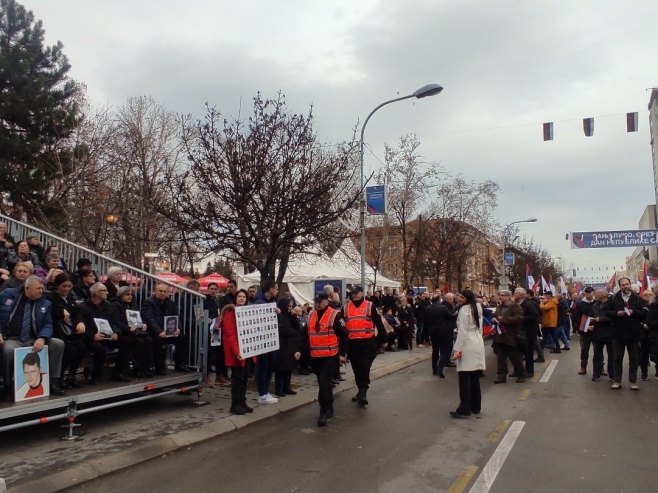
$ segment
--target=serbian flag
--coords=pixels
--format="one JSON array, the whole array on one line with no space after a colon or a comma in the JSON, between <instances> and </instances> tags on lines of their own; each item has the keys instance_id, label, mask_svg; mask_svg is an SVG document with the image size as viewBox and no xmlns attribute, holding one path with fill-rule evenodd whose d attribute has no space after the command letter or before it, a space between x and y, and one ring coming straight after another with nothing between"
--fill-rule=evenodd
<instances>
[{"instance_id":1,"label":"serbian flag","mask_svg":"<svg viewBox=\"0 0 658 493\"><path fill-rule=\"evenodd\" d=\"M556 295L557 293L556 289L554 283L553 285L552 273L549 273L548 280L548 284L549 288L553 295Z\"/></svg>"},{"instance_id":2,"label":"serbian flag","mask_svg":"<svg viewBox=\"0 0 658 493\"><path fill-rule=\"evenodd\" d=\"M638 130L638 113L636 112L631 112L626 114L627 120L627 132L637 132Z\"/></svg>"},{"instance_id":3,"label":"serbian flag","mask_svg":"<svg viewBox=\"0 0 658 493\"><path fill-rule=\"evenodd\" d=\"M550 290L550 286L542 274L541 279L541 288L544 293Z\"/></svg>"},{"instance_id":4,"label":"serbian flag","mask_svg":"<svg viewBox=\"0 0 658 493\"><path fill-rule=\"evenodd\" d=\"M580 295L581 286L582 285L578 282L577 281L574 285L574 293L578 295L579 293Z\"/></svg>"},{"instance_id":5,"label":"serbian flag","mask_svg":"<svg viewBox=\"0 0 658 493\"><path fill-rule=\"evenodd\" d=\"M593 135L594 129L594 119L595 118L592 117L588 118L584 118L583 121L583 128L585 136L590 137Z\"/></svg>"},{"instance_id":6,"label":"serbian flag","mask_svg":"<svg viewBox=\"0 0 658 493\"><path fill-rule=\"evenodd\" d=\"M538 294L537 293L540 288L541 284L541 279L537 279L537 281L533 284L532 288L531 288L534 294Z\"/></svg>"},{"instance_id":7,"label":"serbian flag","mask_svg":"<svg viewBox=\"0 0 658 493\"><path fill-rule=\"evenodd\" d=\"M567 287L563 277L561 276L559 281L560 291L562 294L566 295L568 291L567 292Z\"/></svg>"},{"instance_id":8,"label":"serbian flag","mask_svg":"<svg viewBox=\"0 0 658 493\"><path fill-rule=\"evenodd\" d=\"M529 264L526 264L525 269L525 273L527 281L527 284L528 288L532 288L532 287L535 283L535 281L531 273Z\"/></svg>"},{"instance_id":9,"label":"serbian flag","mask_svg":"<svg viewBox=\"0 0 658 493\"><path fill-rule=\"evenodd\" d=\"M648 281L648 277L647 264L646 259L643 264L642 276L641 281L641 287L642 291L649 289L650 285Z\"/></svg>"},{"instance_id":10,"label":"serbian flag","mask_svg":"<svg viewBox=\"0 0 658 493\"><path fill-rule=\"evenodd\" d=\"M616 272L615 272L610 279L606 285L605 288L608 293L610 293L614 291L614 289L616 282Z\"/></svg>"},{"instance_id":11,"label":"serbian flag","mask_svg":"<svg viewBox=\"0 0 658 493\"><path fill-rule=\"evenodd\" d=\"M547 123L543 123L543 140L546 141L552 141L553 139L553 122L549 122Z\"/></svg>"}]
</instances>

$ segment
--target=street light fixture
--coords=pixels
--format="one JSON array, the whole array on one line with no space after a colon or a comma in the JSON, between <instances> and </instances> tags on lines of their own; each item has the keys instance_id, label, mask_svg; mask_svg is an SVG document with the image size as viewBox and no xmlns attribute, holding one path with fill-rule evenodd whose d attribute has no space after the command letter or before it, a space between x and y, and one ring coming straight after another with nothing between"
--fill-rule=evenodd
<instances>
[{"instance_id":1,"label":"street light fixture","mask_svg":"<svg viewBox=\"0 0 658 493\"><path fill-rule=\"evenodd\" d=\"M364 176L364 133L368 122L375 112L384 106L391 103L413 98L421 99L439 94L444 88L437 84L427 84L408 95L392 99L384 102L375 107L367 116L362 126L360 136L360 180L361 190L360 213L360 225L361 241L360 245L361 265L361 285L366 292L365 279L365 212L366 206Z\"/></svg>"},{"instance_id":2,"label":"street light fixture","mask_svg":"<svg viewBox=\"0 0 658 493\"><path fill-rule=\"evenodd\" d=\"M536 218L530 218L522 220L514 221L507 224L503 230L503 245L502 252L503 264L502 275L499 279L499 282L501 289L507 289L509 285L509 279L506 275L506 263L505 259L507 238L506 233L512 225L522 223L533 223L539 220Z\"/></svg>"}]
</instances>

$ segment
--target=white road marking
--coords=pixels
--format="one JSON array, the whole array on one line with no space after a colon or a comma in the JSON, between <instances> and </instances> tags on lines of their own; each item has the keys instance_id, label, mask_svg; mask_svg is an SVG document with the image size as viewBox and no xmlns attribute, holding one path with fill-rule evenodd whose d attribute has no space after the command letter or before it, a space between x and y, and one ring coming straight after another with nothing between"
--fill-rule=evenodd
<instances>
[{"instance_id":1,"label":"white road marking","mask_svg":"<svg viewBox=\"0 0 658 493\"><path fill-rule=\"evenodd\" d=\"M487 493L491 488L497 476L505 462L511 450L519 436L525 424L525 421L514 421L503 438L477 479L469 491L469 493Z\"/></svg>"},{"instance_id":2,"label":"white road marking","mask_svg":"<svg viewBox=\"0 0 658 493\"><path fill-rule=\"evenodd\" d=\"M552 375L558 363L558 360L552 360L539 381L539 382L544 383L548 382L548 381Z\"/></svg>"}]
</instances>

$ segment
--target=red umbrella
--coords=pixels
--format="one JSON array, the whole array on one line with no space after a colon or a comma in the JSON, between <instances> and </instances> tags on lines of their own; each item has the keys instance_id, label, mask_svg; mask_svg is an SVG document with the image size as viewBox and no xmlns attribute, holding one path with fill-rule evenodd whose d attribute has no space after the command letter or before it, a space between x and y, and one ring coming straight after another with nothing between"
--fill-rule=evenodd
<instances>
[{"instance_id":1,"label":"red umbrella","mask_svg":"<svg viewBox=\"0 0 658 493\"><path fill-rule=\"evenodd\" d=\"M182 282L186 282L186 279L172 272L162 272L158 274L157 273L157 277L166 281L176 284L178 284Z\"/></svg>"},{"instance_id":2,"label":"red umbrella","mask_svg":"<svg viewBox=\"0 0 658 493\"><path fill-rule=\"evenodd\" d=\"M218 273L213 273L209 275L198 279L202 291L206 291L210 283L216 283L219 288L226 288L229 280L220 274Z\"/></svg>"}]
</instances>

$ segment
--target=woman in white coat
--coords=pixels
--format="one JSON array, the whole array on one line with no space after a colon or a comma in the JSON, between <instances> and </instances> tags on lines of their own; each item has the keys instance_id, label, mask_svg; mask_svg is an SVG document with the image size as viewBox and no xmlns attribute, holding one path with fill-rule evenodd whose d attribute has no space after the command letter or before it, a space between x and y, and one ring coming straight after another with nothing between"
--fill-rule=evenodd
<instances>
[{"instance_id":1,"label":"woman in white coat","mask_svg":"<svg viewBox=\"0 0 658 493\"><path fill-rule=\"evenodd\" d=\"M449 413L454 418L466 418L472 414L479 414L481 407L480 372L485 370L485 351L482 333L482 307L476 301L474 293L469 290L464 290L458 297L458 301L461 306L457 319L457 337L453 349L453 358L456 362L456 369L458 373L460 404L456 411Z\"/></svg>"}]
</instances>

